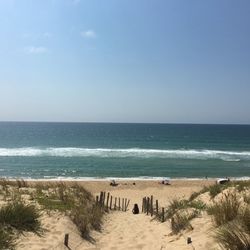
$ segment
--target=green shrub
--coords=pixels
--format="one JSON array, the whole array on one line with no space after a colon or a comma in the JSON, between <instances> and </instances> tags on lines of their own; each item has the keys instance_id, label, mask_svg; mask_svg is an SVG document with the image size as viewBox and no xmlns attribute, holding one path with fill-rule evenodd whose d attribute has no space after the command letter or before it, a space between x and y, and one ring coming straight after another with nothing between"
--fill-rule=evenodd
<instances>
[{"instance_id":1,"label":"green shrub","mask_svg":"<svg viewBox=\"0 0 250 250\"><path fill-rule=\"evenodd\" d=\"M30 205L26 205L21 202L14 202L0 209L0 224L5 225L11 226L19 231L31 231L37 233L41 232L41 227L39 219L40 215L40 214L34 206Z\"/></svg>"},{"instance_id":2,"label":"green shrub","mask_svg":"<svg viewBox=\"0 0 250 250\"><path fill-rule=\"evenodd\" d=\"M218 226L222 225L236 218L239 213L240 203L240 202L237 198L236 194L234 193L227 193L229 194L224 194L221 200L208 208L207 210L208 214L212 215L215 223Z\"/></svg>"},{"instance_id":3,"label":"green shrub","mask_svg":"<svg viewBox=\"0 0 250 250\"><path fill-rule=\"evenodd\" d=\"M54 197L48 197L44 195L40 195L39 197L36 197L36 199L38 202L44 209L49 210L57 210L61 212L65 212L69 210L73 207L73 204L64 202L60 200L54 199L52 198Z\"/></svg>"}]
</instances>

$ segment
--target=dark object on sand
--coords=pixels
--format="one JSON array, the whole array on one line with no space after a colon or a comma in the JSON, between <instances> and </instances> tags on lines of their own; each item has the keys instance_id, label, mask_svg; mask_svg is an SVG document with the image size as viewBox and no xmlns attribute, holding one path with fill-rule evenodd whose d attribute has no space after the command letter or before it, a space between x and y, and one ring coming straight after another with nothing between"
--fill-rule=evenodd
<instances>
[{"instance_id":1,"label":"dark object on sand","mask_svg":"<svg viewBox=\"0 0 250 250\"><path fill-rule=\"evenodd\" d=\"M230 179L228 178L221 178L223 179L219 179L215 182L217 182L217 184L224 184L230 182Z\"/></svg>"},{"instance_id":2,"label":"dark object on sand","mask_svg":"<svg viewBox=\"0 0 250 250\"><path fill-rule=\"evenodd\" d=\"M192 241L191 237L188 237L187 240L187 244L191 244L192 242Z\"/></svg>"},{"instance_id":3,"label":"dark object on sand","mask_svg":"<svg viewBox=\"0 0 250 250\"><path fill-rule=\"evenodd\" d=\"M134 204L134 206L133 211L132 209L133 214L139 214L139 209L138 204Z\"/></svg>"},{"instance_id":4,"label":"dark object on sand","mask_svg":"<svg viewBox=\"0 0 250 250\"><path fill-rule=\"evenodd\" d=\"M113 180L110 182L110 186L117 186L119 184L114 181L116 180Z\"/></svg>"},{"instance_id":5,"label":"dark object on sand","mask_svg":"<svg viewBox=\"0 0 250 250\"><path fill-rule=\"evenodd\" d=\"M135 181L134 183L133 181L133 185L136 185Z\"/></svg>"},{"instance_id":6,"label":"dark object on sand","mask_svg":"<svg viewBox=\"0 0 250 250\"><path fill-rule=\"evenodd\" d=\"M169 179L165 179L161 181L160 184L166 185L170 185L170 180Z\"/></svg>"}]
</instances>

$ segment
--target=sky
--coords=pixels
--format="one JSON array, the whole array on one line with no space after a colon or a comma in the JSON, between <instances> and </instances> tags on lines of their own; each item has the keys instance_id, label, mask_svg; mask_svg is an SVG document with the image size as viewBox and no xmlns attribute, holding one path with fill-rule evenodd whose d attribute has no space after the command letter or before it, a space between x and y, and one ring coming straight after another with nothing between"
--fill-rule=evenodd
<instances>
[{"instance_id":1,"label":"sky","mask_svg":"<svg viewBox=\"0 0 250 250\"><path fill-rule=\"evenodd\" d=\"M250 124L250 0L188 0L53 0L0 0L0 121L54 121L77 122L130 122L175 123L211 123Z\"/></svg>"}]
</instances>

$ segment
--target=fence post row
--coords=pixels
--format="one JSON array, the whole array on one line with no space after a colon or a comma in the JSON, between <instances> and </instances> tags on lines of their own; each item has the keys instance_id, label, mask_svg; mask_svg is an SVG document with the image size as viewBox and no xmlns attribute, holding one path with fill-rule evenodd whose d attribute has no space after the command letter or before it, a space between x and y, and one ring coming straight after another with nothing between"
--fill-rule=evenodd
<instances>
[{"instance_id":1,"label":"fence post row","mask_svg":"<svg viewBox=\"0 0 250 250\"><path fill-rule=\"evenodd\" d=\"M161 221L164 222L165 220L165 209L163 206L161 209L161 213L160 211L159 204L158 200L155 200L155 210L154 207L153 201L154 201L152 194L151 197L143 197L142 202L142 213L146 213L144 214L149 215L149 213L152 217L154 214L158 217L159 216Z\"/></svg>"},{"instance_id":2,"label":"fence post row","mask_svg":"<svg viewBox=\"0 0 250 250\"><path fill-rule=\"evenodd\" d=\"M130 200L126 198L115 197L111 196L109 192L108 192L106 196L106 192L101 191L100 194L100 196L97 195L96 198L96 204L103 208L106 207L106 209L110 210L114 209L113 210L125 211L126 212L128 208Z\"/></svg>"}]
</instances>

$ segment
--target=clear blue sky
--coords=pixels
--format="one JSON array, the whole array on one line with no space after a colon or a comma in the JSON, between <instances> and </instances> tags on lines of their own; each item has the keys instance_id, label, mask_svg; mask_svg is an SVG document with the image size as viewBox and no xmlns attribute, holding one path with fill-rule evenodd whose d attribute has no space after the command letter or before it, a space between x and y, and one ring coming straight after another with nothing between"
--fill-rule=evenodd
<instances>
[{"instance_id":1,"label":"clear blue sky","mask_svg":"<svg viewBox=\"0 0 250 250\"><path fill-rule=\"evenodd\" d=\"M109 0L105 1L95 0L0 0L0 120L29 121L130 122L215 123L250 123L250 0L245 0L203 0L171 0Z\"/></svg>"}]
</instances>

